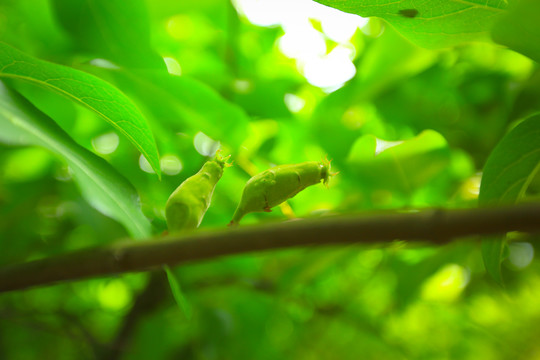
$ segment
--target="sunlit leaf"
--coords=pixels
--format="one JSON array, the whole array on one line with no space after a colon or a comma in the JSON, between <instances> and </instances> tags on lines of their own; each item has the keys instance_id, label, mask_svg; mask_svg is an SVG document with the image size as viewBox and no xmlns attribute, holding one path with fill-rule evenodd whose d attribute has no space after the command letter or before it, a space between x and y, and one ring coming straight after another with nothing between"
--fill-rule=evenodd
<instances>
[{"instance_id":1,"label":"sunlit leaf","mask_svg":"<svg viewBox=\"0 0 540 360\"><path fill-rule=\"evenodd\" d=\"M0 78L13 79L27 81L58 93L94 111L127 137L148 160L154 170L160 175L158 151L150 127L136 106L123 94L117 89L106 82L93 76L80 71L34 58L4 43L0 43Z\"/></svg>"},{"instance_id":2,"label":"sunlit leaf","mask_svg":"<svg viewBox=\"0 0 540 360\"><path fill-rule=\"evenodd\" d=\"M354 144L349 155L348 160L351 170L355 172L363 185L373 189L382 189L409 193L428 183L435 176L444 169L450 159L450 151L446 140L438 133L432 130L426 130L414 138L401 142L388 142L378 139L372 135L367 135L360 138Z\"/></svg>"},{"instance_id":3,"label":"sunlit leaf","mask_svg":"<svg viewBox=\"0 0 540 360\"><path fill-rule=\"evenodd\" d=\"M523 0L514 2L508 13L499 20L495 25L492 31L492 36L495 41L530 57L540 63L540 43L537 41L540 37L540 28L538 25L540 21L540 2L533 0Z\"/></svg>"},{"instance_id":4,"label":"sunlit leaf","mask_svg":"<svg viewBox=\"0 0 540 360\"><path fill-rule=\"evenodd\" d=\"M499 204L509 204L517 202L523 195L539 168L540 164L540 115L535 115L523 121L510 131L499 143L492 152L484 167L479 196L479 205L483 206ZM498 281L502 282L500 266L503 259L503 252L505 244L505 237L493 237L484 240L482 244L482 251L487 271Z\"/></svg>"},{"instance_id":5,"label":"sunlit leaf","mask_svg":"<svg viewBox=\"0 0 540 360\"><path fill-rule=\"evenodd\" d=\"M489 39L489 32L494 22L505 10L508 2L499 0L475 1L447 0L432 0L420 2L411 0L399 1L385 0L381 1L375 0L315 0L320 3L344 11L366 17L379 17L385 20L411 41L419 45L429 48L447 47L465 42Z\"/></svg>"},{"instance_id":6,"label":"sunlit leaf","mask_svg":"<svg viewBox=\"0 0 540 360\"><path fill-rule=\"evenodd\" d=\"M151 232L149 222L141 212L137 193L131 184L104 160L79 145L51 119L42 113L20 95L2 86L0 90L0 127L10 135L10 140L25 144L31 144L43 146L65 160L69 165L85 199L97 209L124 225L131 235L136 238L148 237ZM7 136L3 133L0 139L4 140Z\"/></svg>"}]
</instances>

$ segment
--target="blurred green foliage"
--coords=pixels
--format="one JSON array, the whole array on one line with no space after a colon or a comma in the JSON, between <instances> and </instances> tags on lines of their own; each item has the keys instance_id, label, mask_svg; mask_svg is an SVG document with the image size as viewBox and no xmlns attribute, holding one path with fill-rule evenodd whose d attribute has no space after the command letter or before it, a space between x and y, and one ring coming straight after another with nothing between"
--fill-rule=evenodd
<instances>
[{"instance_id":1,"label":"blurred green foliage","mask_svg":"<svg viewBox=\"0 0 540 360\"><path fill-rule=\"evenodd\" d=\"M370 21L307 1L280 2L247 0L156 1L3 0L0 7L0 266L118 241L122 238L158 236L166 229L164 209L167 198L181 182L197 172L219 147L235 161L219 182L201 228L223 228L230 220L249 177L274 165L320 160L327 155L338 174L331 179L329 189L313 185L271 213L247 214L244 224L382 210L411 211L426 207L476 207L479 194L489 202L537 200L540 189L538 165L540 123L534 114L540 110L540 74L537 63L540 46L535 36L539 15L532 1L492 1L482 5L456 1L430 0L414 11L414 2L406 1L403 9L392 2L340 1L341 9L371 17ZM483 253L490 273L505 285L496 284L485 269L478 238L458 240L442 247L400 242L382 245L289 250L237 256L173 268L192 314L189 320L176 306L164 272L128 274L0 294L0 359L359 359L531 359L539 356L536 325L540 317L540 264L534 256L537 237L513 232ZM489 41L490 30L494 39L510 49Z\"/></svg>"}]
</instances>

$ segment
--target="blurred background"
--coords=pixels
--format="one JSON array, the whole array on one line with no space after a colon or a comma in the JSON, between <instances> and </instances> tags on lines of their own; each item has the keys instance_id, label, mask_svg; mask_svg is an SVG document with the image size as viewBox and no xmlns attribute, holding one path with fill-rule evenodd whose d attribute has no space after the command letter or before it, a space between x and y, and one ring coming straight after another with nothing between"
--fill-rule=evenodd
<instances>
[{"instance_id":1,"label":"blurred background","mask_svg":"<svg viewBox=\"0 0 540 360\"><path fill-rule=\"evenodd\" d=\"M93 74L109 82L126 94L145 115L158 145L163 176L160 182L145 158L126 139L88 109L31 84L15 82L9 84L52 119L80 145L103 158L136 188L143 212L156 236L165 231L164 206L169 195L183 180L195 173L218 148L231 155L235 166L226 169L200 228L223 228L230 220L249 177L274 165L332 158L332 169L341 173L331 179L329 190L320 184L309 188L272 213L249 214L242 222L252 224L298 218L389 210L412 211L427 207L476 207L482 168L499 139L519 120L539 109L540 73L531 59L487 41L434 50L415 46L378 18L365 19L309 1L233 0L167 1L1 0L0 5L0 40L36 57ZM485 272L477 239L461 239L441 247L395 241L390 244L288 250L237 256L182 266L174 270L191 309L191 317L178 308L162 272L123 275L0 294L0 359L540 359L537 324L540 319L540 263L534 258L536 237L512 233L503 267L504 287L495 283ZM22 146L8 137L0 135L0 265L11 264L108 243L131 236L123 225L100 211L82 193L65 159L37 146ZM528 197L537 197L540 185L538 177L530 184Z\"/></svg>"}]
</instances>

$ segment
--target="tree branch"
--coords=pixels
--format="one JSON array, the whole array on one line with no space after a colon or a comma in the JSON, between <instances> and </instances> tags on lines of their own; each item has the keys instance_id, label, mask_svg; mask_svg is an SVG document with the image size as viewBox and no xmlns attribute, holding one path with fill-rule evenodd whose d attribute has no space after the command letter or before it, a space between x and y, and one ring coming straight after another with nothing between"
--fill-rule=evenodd
<instances>
[{"instance_id":1,"label":"tree branch","mask_svg":"<svg viewBox=\"0 0 540 360\"><path fill-rule=\"evenodd\" d=\"M353 216L337 216L227 229L216 231L199 231L186 235L155 239L144 242L123 242L104 247L89 249L6 267L0 269L0 292L10 291L67 280L74 280L126 272L145 271L166 264L170 265L213 258L221 256L273 249L315 245L332 245L350 243L372 243L399 240L422 240L435 244L442 244L454 238L475 235L503 234L510 231L540 232L540 203L529 203L508 207L450 210L427 210L416 212Z\"/></svg>"}]
</instances>

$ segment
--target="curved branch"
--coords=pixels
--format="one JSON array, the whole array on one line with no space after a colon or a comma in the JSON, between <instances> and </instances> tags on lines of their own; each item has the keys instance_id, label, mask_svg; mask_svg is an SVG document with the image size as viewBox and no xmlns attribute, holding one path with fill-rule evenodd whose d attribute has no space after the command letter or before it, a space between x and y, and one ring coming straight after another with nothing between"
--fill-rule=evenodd
<instances>
[{"instance_id":1,"label":"curved branch","mask_svg":"<svg viewBox=\"0 0 540 360\"><path fill-rule=\"evenodd\" d=\"M155 239L140 243L124 242L104 247L89 249L6 267L0 269L0 292L10 291L67 280L74 280L126 272L146 271L165 264L176 264L256 251L303 246L385 242L399 240L425 241L435 244L442 244L454 238L476 235L502 234L511 231L540 232L540 203L530 203L508 207L450 210L438 209L404 213L328 217L225 229L217 231L199 231L186 235Z\"/></svg>"}]
</instances>

